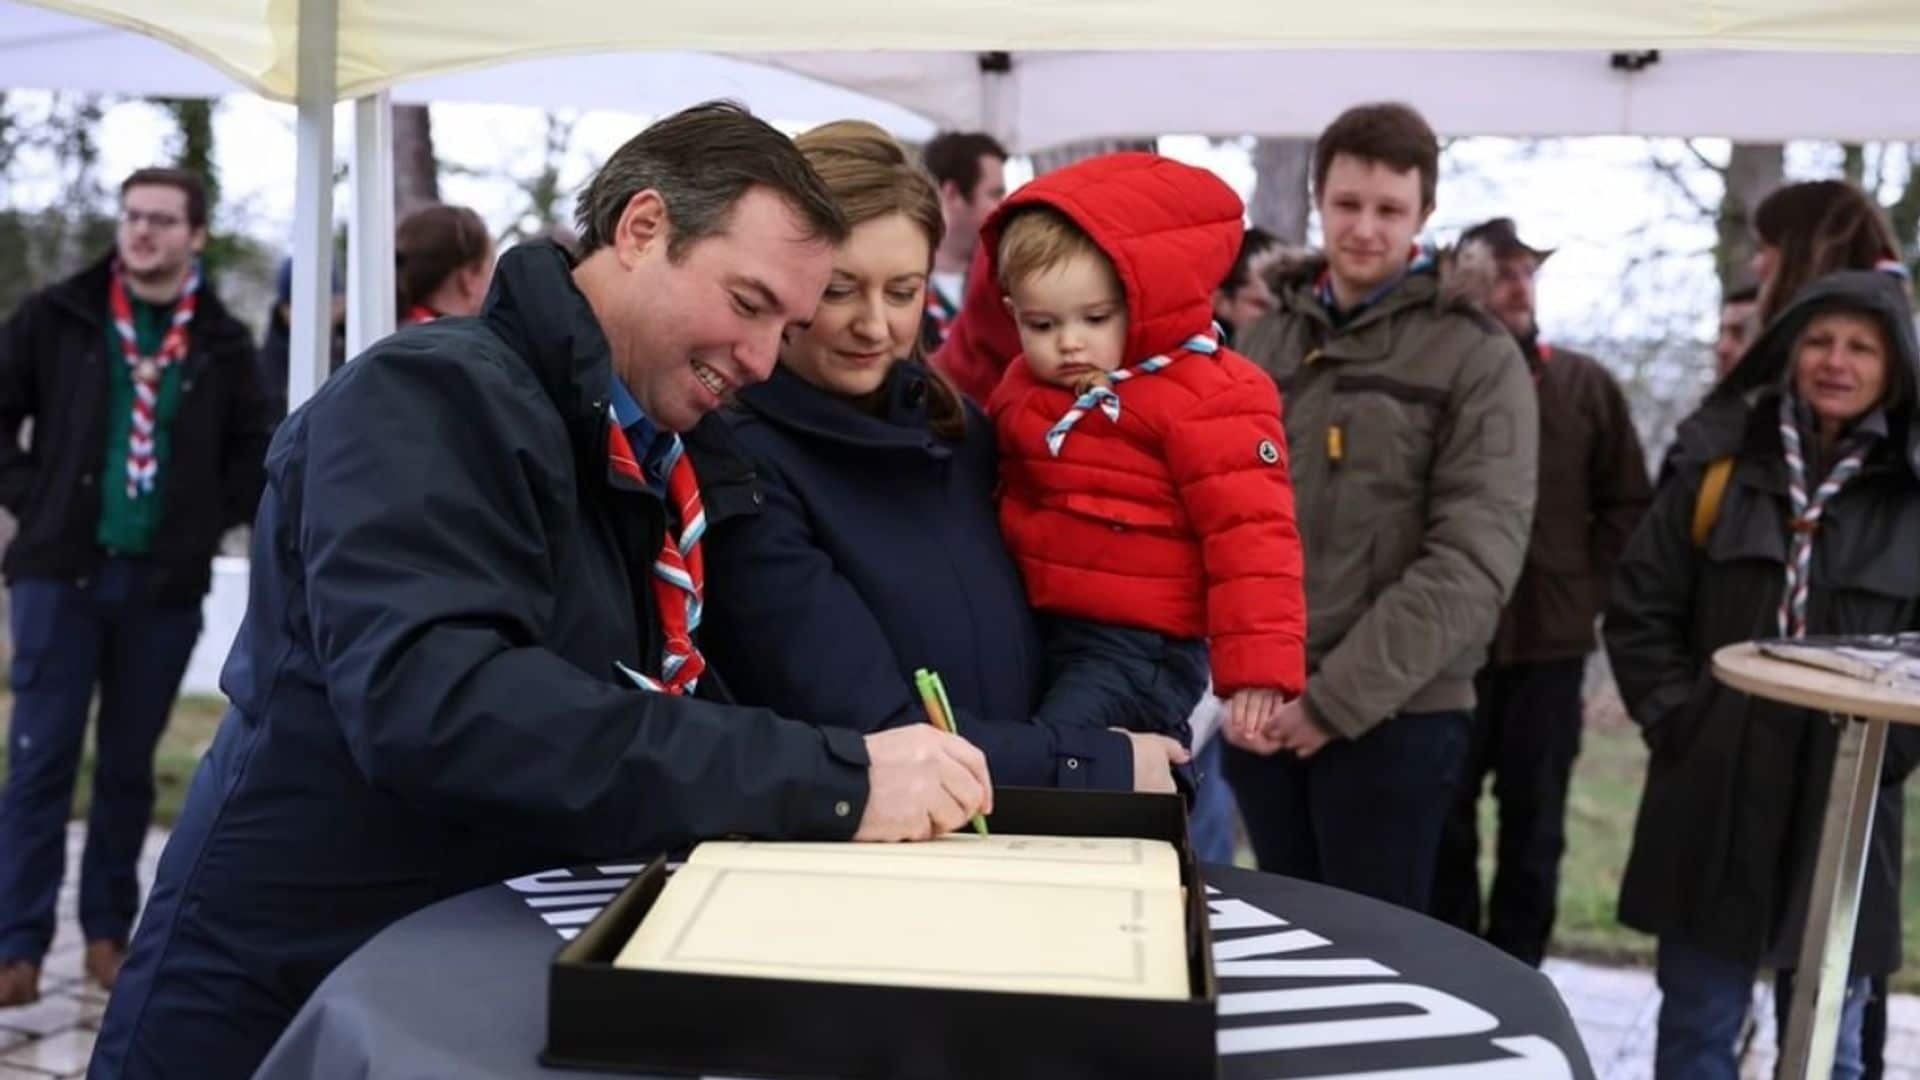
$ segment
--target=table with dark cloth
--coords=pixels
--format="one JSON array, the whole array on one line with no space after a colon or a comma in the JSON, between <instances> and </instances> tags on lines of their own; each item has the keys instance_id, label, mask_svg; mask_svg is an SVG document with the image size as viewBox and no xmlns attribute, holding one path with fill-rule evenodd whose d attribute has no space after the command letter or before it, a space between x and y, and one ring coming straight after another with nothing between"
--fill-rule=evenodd
<instances>
[{"instance_id":1,"label":"table with dark cloth","mask_svg":"<svg viewBox=\"0 0 1920 1080\"><path fill-rule=\"evenodd\" d=\"M1469 935L1421 916L1346 892L1272 875L1206 864L1220 1003L1220 1074L1223 1078L1339 1076L1480 1080L1591 1080L1594 1074L1567 1011L1549 979ZM595 1074L546 1069L536 1060L546 1037L548 967L555 953L640 867L629 865L550 871L473 891L431 906L389 927L346 961L316 990L255 1076L260 1080L319 1077L412 1078L557 1078Z\"/></svg>"}]
</instances>

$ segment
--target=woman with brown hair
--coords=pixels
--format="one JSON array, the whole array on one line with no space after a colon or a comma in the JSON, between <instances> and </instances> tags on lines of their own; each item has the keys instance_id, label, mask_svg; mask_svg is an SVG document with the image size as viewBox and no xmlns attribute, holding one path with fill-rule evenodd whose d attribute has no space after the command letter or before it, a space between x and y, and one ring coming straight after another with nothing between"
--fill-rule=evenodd
<instances>
[{"instance_id":1,"label":"woman with brown hair","mask_svg":"<svg viewBox=\"0 0 1920 1080\"><path fill-rule=\"evenodd\" d=\"M435 205L410 213L397 228L395 243L397 301L396 310L401 326L423 323L447 316L477 316L491 281L495 251L486 225L476 212L464 206Z\"/></svg>"},{"instance_id":2,"label":"woman with brown hair","mask_svg":"<svg viewBox=\"0 0 1920 1080\"><path fill-rule=\"evenodd\" d=\"M1838 179L1788 184L1773 191L1757 206L1752 220L1757 242L1752 268L1760 284L1757 326L1769 326L1794 300L1808 283L1838 270L1870 270L1897 263L1899 245L1887 218L1873 200L1856 186Z\"/></svg>"},{"instance_id":3,"label":"woman with brown hair","mask_svg":"<svg viewBox=\"0 0 1920 1080\"><path fill-rule=\"evenodd\" d=\"M701 641L737 698L821 725L867 731L926 721L912 679L922 666L940 672L960 719L961 734L984 751L996 784L1128 789L1142 783L1170 787L1170 762L1185 755L1174 740L1067 723L1031 722L1042 688L1043 657L1037 624L1000 534L993 497L997 463L991 425L920 359L918 335L932 259L944 231L937 190L894 139L870 123L843 121L811 130L795 140L840 207L852 231L836 252L832 276L814 317L787 333L773 377L740 392L728 426L752 467L703 459L712 598Z\"/></svg>"},{"instance_id":4,"label":"woman with brown hair","mask_svg":"<svg viewBox=\"0 0 1920 1080\"><path fill-rule=\"evenodd\" d=\"M1760 328L1768 327L1797 300L1811 282L1832 273L1849 270L1883 270L1903 278L1909 275L1899 257L1900 245L1883 211L1866 193L1841 179L1791 183L1774 190L1758 204L1751 218L1756 246L1751 265L1759 290L1754 316L1746 334L1747 342L1756 342ZM1665 487L1698 439L1693 436L1709 403L1723 397L1729 383L1740 382L1743 359L1734 359L1711 396L1681 422L1664 455L1659 472L1659 485Z\"/></svg>"}]
</instances>

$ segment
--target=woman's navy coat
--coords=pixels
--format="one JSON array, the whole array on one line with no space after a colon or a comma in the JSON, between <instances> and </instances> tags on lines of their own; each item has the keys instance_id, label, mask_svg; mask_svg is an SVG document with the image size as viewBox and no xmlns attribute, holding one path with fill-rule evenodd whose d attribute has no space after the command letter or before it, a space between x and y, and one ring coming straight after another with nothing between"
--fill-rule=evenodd
<instances>
[{"instance_id":1,"label":"woman's navy coat","mask_svg":"<svg viewBox=\"0 0 1920 1080\"><path fill-rule=\"evenodd\" d=\"M953 442L932 434L927 421L927 374L916 364L901 363L888 379L883 417L868 414L780 368L768 382L745 390L727 419L753 467L759 514L714 524L708 535L709 611L702 638L736 698L818 723L868 731L925 720L913 688L912 672L923 666L940 672L960 717L961 734L986 752L995 785L1131 788L1132 752L1126 737L1096 726L1031 722L1041 689L1042 649L1019 577L1001 541L992 496L997 468L992 430L979 412L970 410L965 437ZM703 477L719 469L702 461Z\"/></svg>"}]
</instances>

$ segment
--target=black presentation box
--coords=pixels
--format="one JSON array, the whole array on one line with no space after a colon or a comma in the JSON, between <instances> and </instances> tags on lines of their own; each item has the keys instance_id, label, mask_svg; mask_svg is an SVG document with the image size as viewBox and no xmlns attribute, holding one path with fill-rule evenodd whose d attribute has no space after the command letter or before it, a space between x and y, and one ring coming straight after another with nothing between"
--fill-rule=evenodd
<instances>
[{"instance_id":1,"label":"black presentation box","mask_svg":"<svg viewBox=\"0 0 1920 1080\"><path fill-rule=\"evenodd\" d=\"M664 859L656 859L556 956L550 972L547 1044L540 1059L549 1066L687 1075L716 1074L790 1078L953 1080L1086 1077L1197 1080L1216 1077L1216 988L1204 888L1188 841L1184 805L1178 796L997 788L991 828L1005 834L1139 837L1175 844L1185 896L1190 997L1175 1001L922 988L616 969L613 960L649 911L669 877Z\"/></svg>"}]
</instances>

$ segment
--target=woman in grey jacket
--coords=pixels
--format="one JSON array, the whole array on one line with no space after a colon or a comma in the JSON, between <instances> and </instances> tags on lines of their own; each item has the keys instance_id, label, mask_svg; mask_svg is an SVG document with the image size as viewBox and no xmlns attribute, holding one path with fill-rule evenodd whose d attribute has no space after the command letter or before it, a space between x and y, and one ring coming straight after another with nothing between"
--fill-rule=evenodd
<instances>
[{"instance_id":1,"label":"woman in grey jacket","mask_svg":"<svg viewBox=\"0 0 1920 1080\"><path fill-rule=\"evenodd\" d=\"M1790 968L1805 924L1809 879L1836 741L1833 728L1814 712L1752 698L1717 683L1708 669L1715 648L1759 637L1920 629L1920 430L1914 422L1919 357L1905 279L1877 271L1845 271L1820 278L1786 309L1679 433L1673 480L1664 486L1617 568L1603 636L1622 695L1653 753L1621 896L1621 921L1659 936L1658 977L1663 997L1655 1076L1708 1080L1735 1077L1734 1045L1757 970ZM1860 1076L1860 1019L1867 976L1897 967L1901 783L1916 761L1911 731L1891 738L1862 901L1835 1077ZM1704 538L1693 531L1703 478L1721 461L1731 462L1730 481Z\"/></svg>"}]
</instances>

